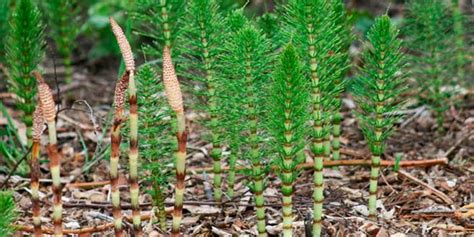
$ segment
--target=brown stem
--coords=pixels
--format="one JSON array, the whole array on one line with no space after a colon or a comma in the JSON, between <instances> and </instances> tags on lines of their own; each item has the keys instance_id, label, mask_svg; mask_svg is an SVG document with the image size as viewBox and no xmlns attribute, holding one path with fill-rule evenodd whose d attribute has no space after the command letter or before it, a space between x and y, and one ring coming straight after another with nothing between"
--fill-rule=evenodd
<instances>
[{"instance_id":1,"label":"brown stem","mask_svg":"<svg viewBox=\"0 0 474 237\"><path fill-rule=\"evenodd\" d=\"M32 150L31 161L30 166L31 164L31 171L30 175L31 183L32 208L33 217L34 231L34 237L42 237L41 224L40 202L39 195L39 181L40 171L38 159L40 152L40 143L38 139L33 139Z\"/></svg>"},{"instance_id":2,"label":"brown stem","mask_svg":"<svg viewBox=\"0 0 474 237\"><path fill-rule=\"evenodd\" d=\"M120 193L118 183L119 179L118 172L118 167L120 154L121 132L121 125L123 121L123 114L125 98L125 93L128 86L129 78L129 73L125 73L121 79L116 85L114 103L115 103L115 107L113 124L111 130L111 146L110 169L110 177L112 198L113 210L112 210L114 218L115 226L115 236L123 236L122 217L120 205Z\"/></svg>"}]
</instances>

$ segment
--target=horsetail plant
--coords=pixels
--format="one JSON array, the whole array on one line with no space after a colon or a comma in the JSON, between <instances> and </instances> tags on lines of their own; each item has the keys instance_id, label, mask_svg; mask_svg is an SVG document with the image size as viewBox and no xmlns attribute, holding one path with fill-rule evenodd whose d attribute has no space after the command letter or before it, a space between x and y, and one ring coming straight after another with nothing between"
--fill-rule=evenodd
<instances>
[{"instance_id":1,"label":"horsetail plant","mask_svg":"<svg viewBox=\"0 0 474 237\"><path fill-rule=\"evenodd\" d=\"M187 134L185 120L183 101L180 85L172 62L170 48L164 46L163 53L163 81L165 88L165 92L170 106L175 113L176 119L176 128L177 130L176 135L178 144L178 148L174 156L175 158L176 177L175 194L175 203L173 215L172 232L172 236L180 236L180 228L182 217L182 211L184 198L186 167L186 148Z\"/></svg>"},{"instance_id":2,"label":"horsetail plant","mask_svg":"<svg viewBox=\"0 0 474 237\"><path fill-rule=\"evenodd\" d=\"M227 195L230 199L234 199L234 191L236 172L236 165L239 155L241 155L241 149L242 141L240 138L240 134L242 130L240 121L241 121L243 114L240 107L241 99L234 94L235 90L232 85L227 83L227 81L221 81L219 88L220 97L222 98L222 104L227 105L222 108L224 121L224 126L228 129L224 129L224 137L229 147L230 153L228 159L229 170L227 174ZM232 39L234 34L240 30L245 25L249 23L248 19L243 14L242 8L229 13L226 17L224 21L228 29L226 31L228 39ZM220 64L225 68L220 69L228 78L227 68L224 67L225 63Z\"/></svg>"},{"instance_id":3,"label":"horsetail plant","mask_svg":"<svg viewBox=\"0 0 474 237\"><path fill-rule=\"evenodd\" d=\"M304 77L298 55L294 47L290 44L285 48L280 57L279 63L273 77L273 83L270 96L269 95L270 103L270 129L272 132L274 144L278 153L275 158L282 184L281 191L283 196L282 200L283 204L283 236L287 237L292 236L292 228L293 218L292 207L293 187L298 175L297 165L301 163L304 159L303 151L306 132L307 118L309 117L307 112L309 105L309 95L306 89L308 82Z\"/></svg>"},{"instance_id":4,"label":"horsetail plant","mask_svg":"<svg viewBox=\"0 0 474 237\"><path fill-rule=\"evenodd\" d=\"M23 113L22 121L24 122L27 128L27 132L28 144L31 145L32 141L32 118L35 108L36 82L31 73L35 70L42 59L44 42L43 35L44 28L41 22L41 15L38 9L31 0L20 0L17 4L10 21L10 26L6 40L6 59L8 66L10 76L9 85L9 89L17 95L16 105Z\"/></svg>"},{"instance_id":5,"label":"horsetail plant","mask_svg":"<svg viewBox=\"0 0 474 237\"><path fill-rule=\"evenodd\" d=\"M38 101L38 104L34 112L33 117L32 142L32 150L30 164L31 193L34 233L33 231L35 237L42 237L41 222L41 212L40 214L41 206L39 194L39 182L40 170L39 159L41 147L40 141L43 130L44 121L41 109L40 101Z\"/></svg>"},{"instance_id":6,"label":"horsetail plant","mask_svg":"<svg viewBox=\"0 0 474 237\"><path fill-rule=\"evenodd\" d=\"M322 229L322 210L324 197L323 160L329 156L328 151L329 146L331 115L336 108L334 98L341 90L343 83L336 83L341 71L345 71L346 67L339 67L340 48L344 44L340 43L343 37L338 37L339 28L343 25L336 25L335 21L336 17L336 13L331 7L332 5L330 0L291 0L284 9L285 19L285 29L284 36L289 39L293 39L296 47L301 50L300 54L304 62L304 72L309 77L311 90L310 96L312 103L311 113L312 115L311 150L314 156L314 189L313 200L314 204L313 211L313 236L320 236Z\"/></svg>"},{"instance_id":7,"label":"horsetail plant","mask_svg":"<svg viewBox=\"0 0 474 237\"><path fill-rule=\"evenodd\" d=\"M140 149L142 159L146 170L150 171L151 175L144 176L151 183L152 189L151 194L153 198L153 204L155 208L155 213L158 218L160 230L166 231L167 225L166 220L165 199L166 197L164 191L169 187L169 180L172 174L172 163L170 159L174 143L170 142L172 137L171 130L170 112L165 100L164 95L162 95L163 88L163 84L159 83L157 75L150 64L145 64L138 69L137 78L137 88L141 88L137 98L139 117L140 115L139 128L141 136Z\"/></svg>"},{"instance_id":8,"label":"horsetail plant","mask_svg":"<svg viewBox=\"0 0 474 237\"><path fill-rule=\"evenodd\" d=\"M114 114L113 121L111 129L111 144L110 167L110 174L111 190L113 215L114 219L114 224L115 236L123 236L123 229L122 216L120 204L120 197L118 169L120 154L121 134L121 130L122 124L125 119L123 113L124 113L124 109L126 93L129 81L129 73L124 73L121 78L117 83L115 88L114 103Z\"/></svg>"},{"instance_id":9,"label":"horsetail plant","mask_svg":"<svg viewBox=\"0 0 474 237\"><path fill-rule=\"evenodd\" d=\"M190 61L189 69L193 69L192 79L203 82L205 88L203 94L205 102L205 111L210 115L210 121L205 125L210 129L212 147L209 153L214 163L213 168L214 180L213 184L214 188L214 198L216 202L221 202L222 198L222 189L221 185L222 181L221 173L222 141L222 118L220 108L220 101L218 95L218 80L222 77L219 70L215 70L219 65L220 61L219 57L222 52L222 43L224 38L222 32L224 28L222 23L223 19L218 11L219 6L215 0L189 0L187 7L187 15L189 19L185 32L187 38Z\"/></svg>"},{"instance_id":10,"label":"horsetail plant","mask_svg":"<svg viewBox=\"0 0 474 237\"><path fill-rule=\"evenodd\" d=\"M389 16L385 15L376 19L374 24L369 31L367 35L367 42L365 42L365 49L362 55L363 64L360 74L354 84L354 92L359 109L357 114L359 119L361 129L366 139L372 155L368 209L369 207L369 218L376 219L376 204L377 186L381 156L383 155L387 138L392 134L394 123L400 118L394 113L398 110L402 104L402 94L406 88L406 82L403 70L404 66L404 56L401 50L401 42L398 38L398 30L392 25Z\"/></svg>"},{"instance_id":11,"label":"horsetail plant","mask_svg":"<svg viewBox=\"0 0 474 237\"><path fill-rule=\"evenodd\" d=\"M429 104L435 114L438 132L443 131L444 115L449 106L449 91L442 89L449 84L450 72L452 72L451 56L450 41L452 36L449 32L450 23L448 20L447 9L442 0L411 0L408 4L407 8L405 33L407 36L407 46L412 54L409 59L412 74L415 78L420 90L418 94L420 100Z\"/></svg>"},{"instance_id":12,"label":"horsetail plant","mask_svg":"<svg viewBox=\"0 0 474 237\"><path fill-rule=\"evenodd\" d=\"M50 165L50 170L53 183L52 187L53 193L53 213L52 218L54 226L54 236L63 236L62 229L62 189L60 177L61 161L58 151L57 143L56 122L56 108L51 89L49 87L45 82L39 72L34 71L33 74L37 81L38 85L38 92L43 119L47 122L49 143L47 149Z\"/></svg>"},{"instance_id":13,"label":"horsetail plant","mask_svg":"<svg viewBox=\"0 0 474 237\"><path fill-rule=\"evenodd\" d=\"M77 21L79 11L78 10L76 0L47 0L46 5L51 35L56 45L57 50L63 59L65 70L65 78L67 85L72 82L72 52L75 46L75 40L79 32L79 25Z\"/></svg>"},{"instance_id":14,"label":"horsetail plant","mask_svg":"<svg viewBox=\"0 0 474 237\"><path fill-rule=\"evenodd\" d=\"M139 158L138 149L138 112L135 78L135 64L131 47L122 29L113 18L110 18L110 22L112 30L116 38L122 54L125 65L125 74L127 74L128 80L128 85L129 105L130 109L129 114L129 128L130 144L128 158L129 156L130 188L130 192L132 211L132 218L134 230L134 234L137 236L142 236L141 219L139 201L138 167Z\"/></svg>"},{"instance_id":15,"label":"horsetail plant","mask_svg":"<svg viewBox=\"0 0 474 237\"><path fill-rule=\"evenodd\" d=\"M332 11L335 13L334 20L336 27L335 34L337 38L335 47L336 53L331 55L336 61L335 63L338 68L336 77L334 81L336 86L334 102L334 109L331 114L332 124L332 133L331 152L333 160L340 160L340 146L341 124L343 117L341 113L342 101L341 97L347 81L344 79L350 67L349 50L352 39L351 34L351 30L347 13L343 1L339 0L331 0Z\"/></svg>"},{"instance_id":16,"label":"horsetail plant","mask_svg":"<svg viewBox=\"0 0 474 237\"><path fill-rule=\"evenodd\" d=\"M257 228L259 236L266 236L265 212L263 190L264 192L264 178L265 172L264 168L262 143L259 134L262 129L259 125L259 121L265 108L262 105L262 98L260 95L264 90L267 83L268 73L270 62L270 42L264 37L262 32L251 25L246 25L232 35L230 40L226 44L226 53L224 64L228 67L226 75L230 80L228 82L228 89L240 102L233 105L241 110L240 120L241 125L235 125L240 127L245 134L243 143L248 148L243 157L250 163L252 170L251 176L253 181L251 185L251 189L254 194L255 198L257 221ZM244 107L246 111L241 111Z\"/></svg>"}]
</instances>

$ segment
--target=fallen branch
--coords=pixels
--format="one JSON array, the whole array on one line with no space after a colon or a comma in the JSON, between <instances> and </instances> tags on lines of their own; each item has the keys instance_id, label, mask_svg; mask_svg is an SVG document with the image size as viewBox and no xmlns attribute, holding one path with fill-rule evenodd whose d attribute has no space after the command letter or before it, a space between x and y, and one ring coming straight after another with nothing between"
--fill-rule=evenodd
<instances>
[{"instance_id":1,"label":"fallen branch","mask_svg":"<svg viewBox=\"0 0 474 237\"><path fill-rule=\"evenodd\" d=\"M448 162L447 158L440 158L438 159L418 160L414 160L400 161L399 164L400 167L425 167L437 165L446 165ZM370 166L371 162L370 160L359 160L328 160L324 161L324 167L345 166ZM102 181L78 183L71 183L66 186L68 188L86 188L97 187L107 185L111 183L107 179L106 181ZM192 167L187 170L187 174L197 174L207 172L207 173L212 171L214 167L192 168ZM297 166L298 169L313 169L314 167L313 162L308 162ZM389 160L385 160L381 161L381 167L390 167L395 165L395 161ZM242 167L236 167L235 171L242 171L248 169L247 167L240 166ZM222 171L228 171L230 167L226 166L222 168ZM275 170L276 166L271 169Z\"/></svg>"},{"instance_id":2,"label":"fallen branch","mask_svg":"<svg viewBox=\"0 0 474 237\"><path fill-rule=\"evenodd\" d=\"M400 167L424 167L438 165L446 165L448 162L447 158L438 158L440 159L417 160L400 161L399 164ZM364 160L358 159L356 160L324 160L324 167L345 166L371 166L371 160ZM205 167L203 168L190 168L188 173L196 173L211 172L213 168L211 167ZM297 166L297 169L313 169L314 167L313 162L308 162ZM395 165L395 161L391 160L382 160L380 166L386 167L390 167ZM236 171L243 171L249 168L241 166L240 167L236 167ZM229 170L228 166L222 168L223 172ZM272 166L272 170L275 170L277 168L274 166Z\"/></svg>"},{"instance_id":3,"label":"fallen branch","mask_svg":"<svg viewBox=\"0 0 474 237\"><path fill-rule=\"evenodd\" d=\"M102 181L86 182L81 182L71 183L66 185L66 188L88 188L104 186L111 183L110 182L109 180L104 180L106 181Z\"/></svg>"},{"instance_id":4,"label":"fallen branch","mask_svg":"<svg viewBox=\"0 0 474 237\"><path fill-rule=\"evenodd\" d=\"M452 199L442 192L433 187L419 179L406 172L402 170L399 170L398 173L399 175L403 176L408 179L409 179L422 186L428 189L435 195L445 202L445 203L450 205L454 203L454 202Z\"/></svg>"}]
</instances>

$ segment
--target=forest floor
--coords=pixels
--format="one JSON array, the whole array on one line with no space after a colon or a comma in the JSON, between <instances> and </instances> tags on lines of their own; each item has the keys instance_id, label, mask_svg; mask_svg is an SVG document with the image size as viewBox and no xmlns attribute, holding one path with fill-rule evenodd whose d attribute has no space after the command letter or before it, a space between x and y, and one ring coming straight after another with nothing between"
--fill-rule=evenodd
<instances>
[{"instance_id":1,"label":"forest floor","mask_svg":"<svg viewBox=\"0 0 474 237\"><path fill-rule=\"evenodd\" d=\"M389 141L384 160L394 160L394 154L403 153L403 161L410 161L434 159L447 159L447 164L409 167L402 167L395 173L390 166L381 170L378 207L379 215L377 223L368 220L366 206L368 194L369 170L368 166L342 166L337 169L325 168L324 230L330 236L421 236L474 235L474 97L472 92L460 97L461 101L456 109L452 108L446 114L445 131L441 136L436 133L435 122L427 106L415 106L409 110L399 111L406 116L397 126L396 132ZM110 113L116 75L113 63L103 65L91 64L75 68L74 81L71 85L59 84L62 108L73 108L60 113L58 119L59 150L62 156L63 199L64 211L63 220L65 229L78 229L88 227L105 229L91 236L113 236L112 219L108 178L108 148L110 144ZM189 137L187 166L188 172L185 196L183 230L187 236L253 236L256 232L255 226L256 222L251 195L246 185L246 178L241 175L237 177L237 197L232 200L225 200L221 207L214 202L212 196L212 172L202 173L202 169L211 167L212 159L208 156L209 144L201 139L203 130L198 121L202 114L187 110ZM370 155L352 112L354 103L348 94L344 100L344 114L342 142L344 160L370 160ZM295 186L294 206L295 214L295 230L298 236L305 236L305 219L310 219L312 207L312 170L303 170ZM275 235L281 231L281 205L280 184L277 177L271 173L268 177L268 185L265 191L268 232ZM29 179L15 175L8 180L7 188L12 189L21 215L16 224L21 228L32 227ZM43 151L41 169L41 195L43 224L51 229L51 181L46 156ZM146 191L150 188L141 182L141 199L145 230L148 236L161 236L152 216L151 197ZM127 176L128 159L124 155L121 159L120 183L124 215L131 216ZM19 129L24 133L24 128L19 121L21 116L13 106L13 102L8 93L3 93L2 98ZM45 77L50 85L56 85L53 67L47 64ZM167 208L170 212L173 206L172 189L167 191ZM5 182L6 174L0 174L0 183ZM62 77L62 67L57 70L58 79ZM127 230L131 230L131 222L125 221ZM306 162L313 162L309 153ZM0 126L5 125L2 117Z\"/></svg>"}]
</instances>

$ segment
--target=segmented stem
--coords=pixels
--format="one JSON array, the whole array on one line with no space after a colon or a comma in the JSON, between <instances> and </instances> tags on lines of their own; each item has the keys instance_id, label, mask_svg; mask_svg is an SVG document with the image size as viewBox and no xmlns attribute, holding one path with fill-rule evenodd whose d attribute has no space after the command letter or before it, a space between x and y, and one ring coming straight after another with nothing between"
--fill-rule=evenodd
<instances>
[{"instance_id":1,"label":"segmented stem","mask_svg":"<svg viewBox=\"0 0 474 237\"><path fill-rule=\"evenodd\" d=\"M52 188L53 194L53 216L52 216L54 227L54 236L63 237L62 230L62 190L60 176L60 159L57 148L56 129L56 124L54 120L52 121L48 121L49 143L47 149L48 155L50 159L50 166L51 174L53 182Z\"/></svg>"},{"instance_id":2,"label":"segmented stem","mask_svg":"<svg viewBox=\"0 0 474 237\"><path fill-rule=\"evenodd\" d=\"M377 197L377 188L379 172L379 168L380 166L381 160L380 156L376 155L373 155L371 159L372 160L371 165L370 181L369 188L369 200L368 204L369 210L369 218L376 221L377 217L376 203Z\"/></svg>"},{"instance_id":3,"label":"segmented stem","mask_svg":"<svg viewBox=\"0 0 474 237\"><path fill-rule=\"evenodd\" d=\"M264 199L263 192L264 191L263 172L262 165L258 162L254 162L253 165L254 187L256 212L258 236L262 237L267 236L266 230L265 215Z\"/></svg>"},{"instance_id":4,"label":"segmented stem","mask_svg":"<svg viewBox=\"0 0 474 237\"><path fill-rule=\"evenodd\" d=\"M254 180L254 189L256 210L257 222L257 230L260 237L267 236L266 231L264 197L263 195L264 187L263 177L264 173L260 157L259 142L258 132L257 123L258 125L256 102L253 95L251 95L253 91L249 91L250 95L249 96L251 101L248 102L246 106L247 106L249 126L249 143L250 147L249 156L252 163L253 171L252 175ZM251 59L247 57L246 62L246 81L248 90L251 90L253 81ZM251 55L247 55L248 57Z\"/></svg>"},{"instance_id":5,"label":"segmented stem","mask_svg":"<svg viewBox=\"0 0 474 237\"><path fill-rule=\"evenodd\" d=\"M182 211L184 198L185 184L185 178L186 172L185 168L186 156L186 145L187 135L185 127L185 119L183 111L176 111L177 133L178 149L175 154L176 170L176 175L175 198L175 203L173 215L172 228L172 236L180 236L180 226L182 218Z\"/></svg>"},{"instance_id":6,"label":"segmented stem","mask_svg":"<svg viewBox=\"0 0 474 237\"><path fill-rule=\"evenodd\" d=\"M175 202L172 225L172 236L180 236L180 226L182 218L182 211L184 198L185 184L185 178L186 172L185 168L186 162L186 147L187 135L186 128L182 93L172 60L170 48L165 46L163 50L163 81L165 88L165 92L170 106L176 114L176 121L177 133L176 133L178 148L174 155L175 159L176 178L175 193Z\"/></svg>"},{"instance_id":7,"label":"segmented stem","mask_svg":"<svg viewBox=\"0 0 474 237\"><path fill-rule=\"evenodd\" d=\"M214 181L214 198L216 202L221 202L222 196L222 179L221 172L222 174L221 153L222 155L221 145L219 141L219 123L218 119L216 115L218 113L217 108L216 96L215 92L215 87L213 81L214 80L213 76L214 72L211 69L211 62L210 62L208 45L206 37L206 34L203 30L201 33L201 40L203 47L204 64L206 69L206 78L208 97L208 108L211 118L210 125L212 133L212 143L213 147L210 153L214 163L213 165Z\"/></svg>"},{"instance_id":8,"label":"segmented stem","mask_svg":"<svg viewBox=\"0 0 474 237\"><path fill-rule=\"evenodd\" d=\"M39 140L33 139L32 151L31 158L31 174L30 172L31 186L32 208L33 215L34 237L42 237L41 222L41 215L40 211L41 209L40 205L39 192L39 177L40 171L39 166L39 162L38 160L40 152L40 144Z\"/></svg>"},{"instance_id":9,"label":"segmented stem","mask_svg":"<svg viewBox=\"0 0 474 237\"><path fill-rule=\"evenodd\" d=\"M294 176L293 178L294 170L290 167L295 167L293 164L296 158L289 155L285 154L283 167L282 172L282 189L281 187L282 195L282 202L283 208L282 206L283 220L283 237L292 237L292 229L293 219L292 206L293 188ZM291 143L288 143L283 146L285 146L284 150L291 152L294 148ZM293 136L292 132L287 130L285 134L292 134L289 136Z\"/></svg>"},{"instance_id":10,"label":"segmented stem","mask_svg":"<svg viewBox=\"0 0 474 237\"><path fill-rule=\"evenodd\" d=\"M236 177L236 165L238 154L237 156L238 150L238 146L236 146L231 140L230 149L230 153L228 161L229 167L229 168L227 176L227 194L229 198L229 199L233 199L234 197L235 175Z\"/></svg>"},{"instance_id":11,"label":"segmented stem","mask_svg":"<svg viewBox=\"0 0 474 237\"><path fill-rule=\"evenodd\" d=\"M118 182L119 181L118 172L119 159L120 155L121 131L121 127L124 120L123 115L125 96L125 92L127 88L129 80L129 74L126 72L119 81L116 86L115 93L114 105L115 107L113 123L111 130L111 146L110 169L111 194L112 198L112 205L114 220L115 236L123 236L122 217L121 209L120 204L120 194Z\"/></svg>"},{"instance_id":12,"label":"segmented stem","mask_svg":"<svg viewBox=\"0 0 474 237\"><path fill-rule=\"evenodd\" d=\"M323 124L323 110L320 78L317 73L318 64L316 54L317 56L316 47L316 36L314 26L313 24L308 24L307 29L309 33L308 38L309 48L308 53L310 61L309 63L310 67L310 74L312 90L311 96L313 108L312 112L313 126L312 147L311 149L314 155L314 187L313 200L314 204L313 209L313 236L317 237L321 235L322 223L322 209L324 197L323 192L324 189L323 184L324 183L323 176L323 162L325 154L325 140ZM314 16L309 14L310 18ZM310 19L307 21L312 22L312 20Z\"/></svg>"},{"instance_id":13,"label":"segmented stem","mask_svg":"<svg viewBox=\"0 0 474 237\"><path fill-rule=\"evenodd\" d=\"M130 138L129 163L130 175L130 192L132 211L132 216L135 236L142 236L141 219L139 201L139 194L138 171L138 158L139 154L138 147L138 111L136 91L136 87L134 77L134 71L129 71L129 101L130 109L129 116L130 128L129 132Z\"/></svg>"},{"instance_id":14,"label":"segmented stem","mask_svg":"<svg viewBox=\"0 0 474 237\"><path fill-rule=\"evenodd\" d=\"M47 123L48 127L48 135L49 143L47 147L47 151L50 161L50 170L53 182L52 186L53 196L53 213L52 217L54 228L54 236L62 236L62 190L60 176L60 170L61 162L57 147L56 118L56 114L55 103L50 89L39 73L35 71L33 75L36 79L38 83L38 92L42 116Z\"/></svg>"},{"instance_id":15,"label":"segmented stem","mask_svg":"<svg viewBox=\"0 0 474 237\"><path fill-rule=\"evenodd\" d=\"M169 14L167 8L167 0L160 0L161 9L162 23L163 33L165 41L165 47L167 47L171 49L172 45L171 40L171 32L169 20Z\"/></svg>"},{"instance_id":16,"label":"segmented stem","mask_svg":"<svg viewBox=\"0 0 474 237\"><path fill-rule=\"evenodd\" d=\"M292 235L293 214L292 213L292 202L293 190L292 183L286 183L282 185L282 191L283 195L282 200L283 208L282 206L283 220L283 236L286 237L291 237Z\"/></svg>"},{"instance_id":17,"label":"segmented stem","mask_svg":"<svg viewBox=\"0 0 474 237\"><path fill-rule=\"evenodd\" d=\"M31 161L30 165L31 169L30 173L31 185L32 210L34 231L33 233L35 237L42 237L41 222L41 212L39 193L39 179L40 173L39 160L41 146L40 141L42 130L43 122L44 122L41 111L41 107L42 106L38 105L34 113L33 120L33 142L32 146Z\"/></svg>"}]
</instances>

